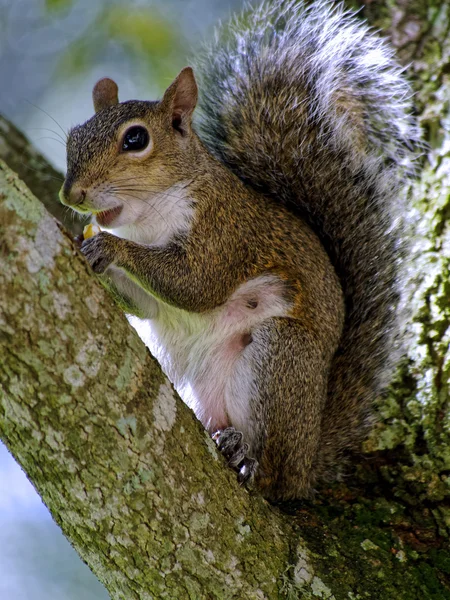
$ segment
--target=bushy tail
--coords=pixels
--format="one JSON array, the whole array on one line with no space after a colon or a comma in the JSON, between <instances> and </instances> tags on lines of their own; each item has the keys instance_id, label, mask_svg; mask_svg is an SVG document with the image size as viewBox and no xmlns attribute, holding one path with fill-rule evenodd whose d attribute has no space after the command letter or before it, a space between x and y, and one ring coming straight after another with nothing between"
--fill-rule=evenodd
<instances>
[{"instance_id":1,"label":"bushy tail","mask_svg":"<svg viewBox=\"0 0 450 600\"><path fill-rule=\"evenodd\" d=\"M347 318L341 345L335 359L329 381L329 400L323 424L324 445L318 460L325 472L343 448L357 442L371 403L391 371L392 363L389 359L396 325L396 308L398 300L398 271L402 253L402 225L405 213L402 191L405 178L411 171L419 136L418 128L410 114L410 89L394 60L392 50L353 15L334 3L321 0L309 6L301 2L275 0L247 13L233 22L208 49L200 67L202 120L199 133L211 151L243 180L256 189L277 199L304 216L322 240L342 281L346 300Z\"/></svg>"}]
</instances>

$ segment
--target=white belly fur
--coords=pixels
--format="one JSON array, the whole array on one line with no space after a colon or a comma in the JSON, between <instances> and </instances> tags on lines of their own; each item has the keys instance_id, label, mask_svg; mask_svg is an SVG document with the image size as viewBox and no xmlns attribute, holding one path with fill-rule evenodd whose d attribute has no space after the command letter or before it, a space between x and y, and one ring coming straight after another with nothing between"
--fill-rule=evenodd
<instances>
[{"instance_id":1,"label":"white belly fur","mask_svg":"<svg viewBox=\"0 0 450 600\"><path fill-rule=\"evenodd\" d=\"M242 430L248 427L248 406L253 387L251 363L256 352L251 352L248 335L263 321L271 317L288 315L290 305L283 297L284 283L276 276L266 275L258 277L243 284L236 290L225 304L207 313L190 313L152 298L152 310L148 320L130 316L130 321L152 353L157 359L183 399L194 411L205 427L212 432L231 424ZM159 307L154 311L155 301ZM135 295L136 301L141 294L141 293Z\"/></svg>"}]
</instances>

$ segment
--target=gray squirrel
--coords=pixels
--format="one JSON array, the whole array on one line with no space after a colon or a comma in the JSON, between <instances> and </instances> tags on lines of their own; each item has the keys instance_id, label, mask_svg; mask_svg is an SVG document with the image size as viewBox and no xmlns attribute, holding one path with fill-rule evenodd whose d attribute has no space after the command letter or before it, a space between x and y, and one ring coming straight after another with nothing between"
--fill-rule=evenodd
<instances>
[{"instance_id":1,"label":"gray squirrel","mask_svg":"<svg viewBox=\"0 0 450 600\"><path fill-rule=\"evenodd\" d=\"M323 0L311 4L274 0L232 21L224 40L219 36L204 54L200 70L201 90L199 135L193 129L192 118L197 102L197 85L191 67L184 68L159 101L118 101L118 86L110 79L100 80L93 89L95 116L70 131L67 147L67 173L60 200L79 212L91 213L103 231L83 242L81 251L128 314L135 315L148 330L147 342L178 390L211 434L242 482L252 479L263 495L273 501L308 497L317 485L338 475L347 452L357 449L367 433L373 400L381 391L394 367L393 342L396 334L402 245L403 187L411 173L420 135L410 111L410 89L386 44L343 7Z\"/></svg>"}]
</instances>

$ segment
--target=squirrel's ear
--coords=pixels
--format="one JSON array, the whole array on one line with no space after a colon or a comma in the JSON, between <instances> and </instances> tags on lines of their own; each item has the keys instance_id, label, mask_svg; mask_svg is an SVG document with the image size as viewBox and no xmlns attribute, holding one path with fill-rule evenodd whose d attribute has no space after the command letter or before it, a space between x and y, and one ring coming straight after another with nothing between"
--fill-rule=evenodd
<instances>
[{"instance_id":1,"label":"squirrel's ear","mask_svg":"<svg viewBox=\"0 0 450 600\"><path fill-rule=\"evenodd\" d=\"M172 124L173 127L183 134L187 128L189 128L193 112L197 103L198 94L198 90L192 67L185 67L166 91L161 102L162 106L169 111Z\"/></svg>"},{"instance_id":2,"label":"squirrel's ear","mask_svg":"<svg viewBox=\"0 0 450 600\"><path fill-rule=\"evenodd\" d=\"M96 113L105 108L118 104L118 86L112 79L104 78L98 81L95 85L92 92L94 108Z\"/></svg>"}]
</instances>

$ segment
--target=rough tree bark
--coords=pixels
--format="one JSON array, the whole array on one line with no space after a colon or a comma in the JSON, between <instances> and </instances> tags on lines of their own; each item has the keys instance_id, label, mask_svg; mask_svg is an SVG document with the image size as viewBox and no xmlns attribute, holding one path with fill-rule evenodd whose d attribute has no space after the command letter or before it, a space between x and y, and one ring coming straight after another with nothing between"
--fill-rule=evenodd
<instances>
[{"instance_id":1,"label":"rough tree bark","mask_svg":"<svg viewBox=\"0 0 450 600\"><path fill-rule=\"evenodd\" d=\"M95 278L65 232L4 163L0 163L0 337L2 364L0 375L0 435L28 475L62 529L114 599L187 598L297 598L450 599L450 426L448 381L450 366L450 234L447 222L450 212L449 57L450 51L448 6L403 0L395 5L367 2L365 14L376 26L388 29L403 61L413 61L411 71L418 90L417 102L431 148L421 178L413 191L415 205L422 215L418 256L411 271L413 316L410 349L386 397L379 401L380 420L346 482L322 491L313 504L301 503L286 514L238 486L206 434L174 392L159 368ZM11 125L0 122L0 153L15 170L23 163L34 165L35 155L26 140L14 148ZM41 199L57 174L41 164L38 171L21 170L21 177Z\"/></svg>"}]
</instances>

